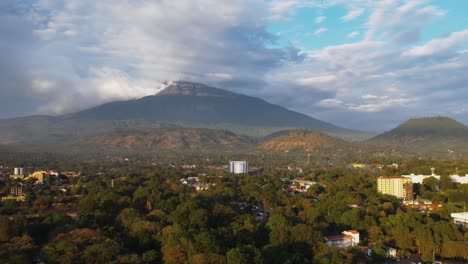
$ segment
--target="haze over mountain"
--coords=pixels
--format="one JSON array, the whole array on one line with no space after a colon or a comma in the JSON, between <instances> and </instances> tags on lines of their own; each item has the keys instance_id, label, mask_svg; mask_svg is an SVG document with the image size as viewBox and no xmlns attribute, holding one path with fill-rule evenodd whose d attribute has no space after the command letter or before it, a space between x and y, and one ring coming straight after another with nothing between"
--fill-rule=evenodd
<instances>
[{"instance_id":1,"label":"haze over mountain","mask_svg":"<svg viewBox=\"0 0 468 264\"><path fill-rule=\"evenodd\" d=\"M457 121L447 117L430 117L428 118L419 118L411 119L391 130L366 141L366 143L386 146L403 149L414 152L468 152L468 127Z\"/></svg>"},{"instance_id":2,"label":"haze over mountain","mask_svg":"<svg viewBox=\"0 0 468 264\"><path fill-rule=\"evenodd\" d=\"M75 113L55 117L49 116L35 116L2 120L0 124L0 144L15 144L27 142L46 142L51 145L58 141L67 141L81 137L88 136L120 130L130 130L134 131L158 128L205 128L229 130L241 134L253 136L264 136L273 132L293 128L309 128L349 139L364 139L368 134L339 127L267 102L261 99L189 82L172 82L166 89L155 95L134 100L113 102Z\"/></svg>"}]
</instances>

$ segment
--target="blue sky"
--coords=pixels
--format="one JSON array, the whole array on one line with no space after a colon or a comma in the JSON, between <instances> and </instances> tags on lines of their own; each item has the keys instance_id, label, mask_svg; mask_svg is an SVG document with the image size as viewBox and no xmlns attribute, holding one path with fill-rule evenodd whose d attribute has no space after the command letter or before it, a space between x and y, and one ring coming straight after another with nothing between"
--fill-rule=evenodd
<instances>
[{"instance_id":1,"label":"blue sky","mask_svg":"<svg viewBox=\"0 0 468 264\"><path fill-rule=\"evenodd\" d=\"M155 94L164 87L164 82L178 80L199 82L257 97L341 126L368 131L385 131L410 118L428 116L450 116L468 125L468 1L392 0L179 0L5 0L0 2L0 61L0 77L3 81L0 91L0 118L37 114L60 115L116 100L125 100Z\"/></svg>"}]
</instances>

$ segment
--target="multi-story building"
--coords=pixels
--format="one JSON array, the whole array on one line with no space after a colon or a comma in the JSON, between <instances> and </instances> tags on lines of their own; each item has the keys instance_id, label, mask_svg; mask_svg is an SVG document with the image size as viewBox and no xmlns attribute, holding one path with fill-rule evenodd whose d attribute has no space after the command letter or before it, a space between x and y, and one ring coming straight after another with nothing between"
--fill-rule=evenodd
<instances>
[{"instance_id":1,"label":"multi-story building","mask_svg":"<svg viewBox=\"0 0 468 264\"><path fill-rule=\"evenodd\" d=\"M10 175L10 178L13 179L24 179L24 168L20 167L15 167L12 175Z\"/></svg>"},{"instance_id":2,"label":"multi-story building","mask_svg":"<svg viewBox=\"0 0 468 264\"><path fill-rule=\"evenodd\" d=\"M378 178L377 185L378 191L383 194L392 195L404 200L408 201L413 200L413 184L411 178L396 176L389 176L383 177L383 176Z\"/></svg>"},{"instance_id":3,"label":"multi-story building","mask_svg":"<svg viewBox=\"0 0 468 264\"><path fill-rule=\"evenodd\" d=\"M247 174L248 172L248 163L245 161L231 161L230 164L230 173L239 174Z\"/></svg>"},{"instance_id":4,"label":"multi-story building","mask_svg":"<svg viewBox=\"0 0 468 264\"><path fill-rule=\"evenodd\" d=\"M341 235L337 235L327 236L324 237L325 240L327 245L331 247L337 247L343 249L354 246L358 246L360 238L360 235L358 231L354 230L346 230L348 231L343 231Z\"/></svg>"}]
</instances>

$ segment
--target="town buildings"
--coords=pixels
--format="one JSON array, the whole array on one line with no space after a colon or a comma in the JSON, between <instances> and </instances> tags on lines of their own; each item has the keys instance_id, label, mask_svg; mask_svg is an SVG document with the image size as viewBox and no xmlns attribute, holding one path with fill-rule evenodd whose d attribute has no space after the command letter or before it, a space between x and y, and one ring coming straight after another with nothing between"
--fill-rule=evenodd
<instances>
[{"instance_id":1,"label":"town buildings","mask_svg":"<svg viewBox=\"0 0 468 264\"><path fill-rule=\"evenodd\" d=\"M410 201L413 200L413 183L411 178L396 176L391 176L383 177L383 176L378 178L377 185L378 191L383 194L386 194L395 196L406 201Z\"/></svg>"},{"instance_id":2,"label":"town buildings","mask_svg":"<svg viewBox=\"0 0 468 264\"><path fill-rule=\"evenodd\" d=\"M247 174L248 172L248 163L245 161L230 161L230 173L239 174Z\"/></svg>"}]
</instances>

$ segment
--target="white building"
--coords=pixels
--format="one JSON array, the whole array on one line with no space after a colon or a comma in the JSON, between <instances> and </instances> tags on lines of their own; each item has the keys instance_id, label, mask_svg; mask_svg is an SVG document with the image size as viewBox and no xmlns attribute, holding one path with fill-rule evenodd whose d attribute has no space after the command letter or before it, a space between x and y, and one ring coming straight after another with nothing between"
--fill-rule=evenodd
<instances>
[{"instance_id":1,"label":"white building","mask_svg":"<svg viewBox=\"0 0 468 264\"><path fill-rule=\"evenodd\" d=\"M468 227L468 212L463 212L461 213L451 213L451 217L455 220L454 221L455 224L463 226Z\"/></svg>"},{"instance_id":2,"label":"white building","mask_svg":"<svg viewBox=\"0 0 468 264\"><path fill-rule=\"evenodd\" d=\"M231 161L230 164L230 173L239 174L247 174L248 172L248 163L245 161Z\"/></svg>"},{"instance_id":3,"label":"white building","mask_svg":"<svg viewBox=\"0 0 468 264\"><path fill-rule=\"evenodd\" d=\"M431 175L419 175L411 174L409 175L403 175L402 177L408 178L412 179L412 182L422 184L423 180L428 178L433 177L437 179L438 180L440 180L440 175L433 174ZM468 184L468 175L450 175L449 177L453 183Z\"/></svg>"},{"instance_id":4,"label":"white building","mask_svg":"<svg viewBox=\"0 0 468 264\"><path fill-rule=\"evenodd\" d=\"M433 173L434 174L428 175L417 175L413 174L407 175L402 175L402 177L408 178L412 179L413 184L416 183L422 184L425 179L432 177L437 178L435 179L440 180L440 175L437 175Z\"/></svg>"},{"instance_id":5,"label":"white building","mask_svg":"<svg viewBox=\"0 0 468 264\"><path fill-rule=\"evenodd\" d=\"M464 176L456 175L450 175L450 177L451 181L455 183L466 184L468 183L468 174Z\"/></svg>"}]
</instances>

